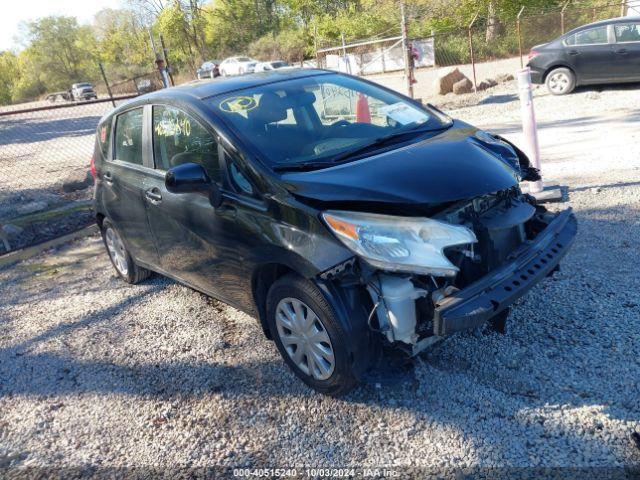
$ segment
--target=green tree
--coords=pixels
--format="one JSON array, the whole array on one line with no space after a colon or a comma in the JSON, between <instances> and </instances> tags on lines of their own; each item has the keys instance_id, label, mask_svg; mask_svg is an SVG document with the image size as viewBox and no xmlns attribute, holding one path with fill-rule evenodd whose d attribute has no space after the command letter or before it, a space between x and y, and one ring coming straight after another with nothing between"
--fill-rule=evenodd
<instances>
[{"instance_id":1,"label":"green tree","mask_svg":"<svg viewBox=\"0 0 640 480\"><path fill-rule=\"evenodd\" d=\"M20 77L19 61L17 55L9 51L2 51L0 54L0 105L10 104L13 100L16 87Z\"/></svg>"}]
</instances>

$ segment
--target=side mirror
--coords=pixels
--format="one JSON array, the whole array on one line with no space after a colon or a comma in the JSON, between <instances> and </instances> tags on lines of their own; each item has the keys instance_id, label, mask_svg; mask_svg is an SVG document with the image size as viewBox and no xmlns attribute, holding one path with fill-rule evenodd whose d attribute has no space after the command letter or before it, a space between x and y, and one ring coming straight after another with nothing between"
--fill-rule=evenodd
<instances>
[{"instance_id":1,"label":"side mirror","mask_svg":"<svg viewBox=\"0 0 640 480\"><path fill-rule=\"evenodd\" d=\"M209 177L206 171L201 165L194 163L185 163L172 168L168 170L165 176L165 184L166 188L169 192L178 194L185 193L208 193L210 202L213 207L218 207L222 202L222 196L218 187Z\"/></svg>"}]
</instances>

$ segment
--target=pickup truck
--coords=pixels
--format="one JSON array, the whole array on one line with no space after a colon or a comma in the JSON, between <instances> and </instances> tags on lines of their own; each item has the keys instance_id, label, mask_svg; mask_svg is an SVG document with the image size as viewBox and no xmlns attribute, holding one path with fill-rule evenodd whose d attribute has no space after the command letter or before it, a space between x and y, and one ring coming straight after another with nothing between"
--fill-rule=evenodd
<instances>
[{"instance_id":1,"label":"pickup truck","mask_svg":"<svg viewBox=\"0 0 640 480\"><path fill-rule=\"evenodd\" d=\"M76 83L72 85L71 90L71 96L73 100L77 101L84 100L97 99L97 95L93 88L92 83L83 82L85 83Z\"/></svg>"}]
</instances>

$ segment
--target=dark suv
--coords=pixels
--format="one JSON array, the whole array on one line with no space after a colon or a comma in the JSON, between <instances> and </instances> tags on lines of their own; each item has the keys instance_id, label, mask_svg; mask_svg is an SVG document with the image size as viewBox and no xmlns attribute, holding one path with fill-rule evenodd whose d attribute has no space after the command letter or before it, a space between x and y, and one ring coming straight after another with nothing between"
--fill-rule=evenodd
<instances>
[{"instance_id":1,"label":"dark suv","mask_svg":"<svg viewBox=\"0 0 640 480\"><path fill-rule=\"evenodd\" d=\"M519 190L519 181L539 179L523 153L505 140L482 131L371 82L333 72L295 69L262 73L158 91L121 105L99 123L93 169L96 177L95 210L107 250L118 275L130 283L140 282L153 270L256 316L266 336L274 340L285 361L304 382L321 392L334 395L345 393L391 358L414 356L442 337L488 323L501 330L510 305L555 269L574 239L577 223L569 210L552 214Z\"/></svg>"},{"instance_id":2,"label":"dark suv","mask_svg":"<svg viewBox=\"0 0 640 480\"><path fill-rule=\"evenodd\" d=\"M580 27L546 44L535 46L530 52L528 65L531 69L531 76L534 83L545 83L551 94L560 95L570 93L578 85L598 84L624 82L640 82L640 17L624 17L595 23Z\"/></svg>"}]
</instances>

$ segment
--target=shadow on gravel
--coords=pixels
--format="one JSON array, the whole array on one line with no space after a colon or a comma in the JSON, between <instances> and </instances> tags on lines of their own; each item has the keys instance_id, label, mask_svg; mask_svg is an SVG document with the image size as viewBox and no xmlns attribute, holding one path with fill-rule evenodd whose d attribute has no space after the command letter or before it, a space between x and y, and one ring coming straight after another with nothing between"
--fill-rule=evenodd
<instances>
[{"instance_id":1,"label":"shadow on gravel","mask_svg":"<svg viewBox=\"0 0 640 480\"><path fill-rule=\"evenodd\" d=\"M568 127L583 127L596 125L600 127L605 127L609 123L618 124L621 122L640 122L640 111L631 112L621 117L603 117L598 115L578 117L570 117L552 121L539 121L537 124L538 129L543 132L545 128ZM522 127L521 123L515 122L508 124L503 124L499 127L489 129L492 133L502 135L521 131Z\"/></svg>"}]
</instances>

